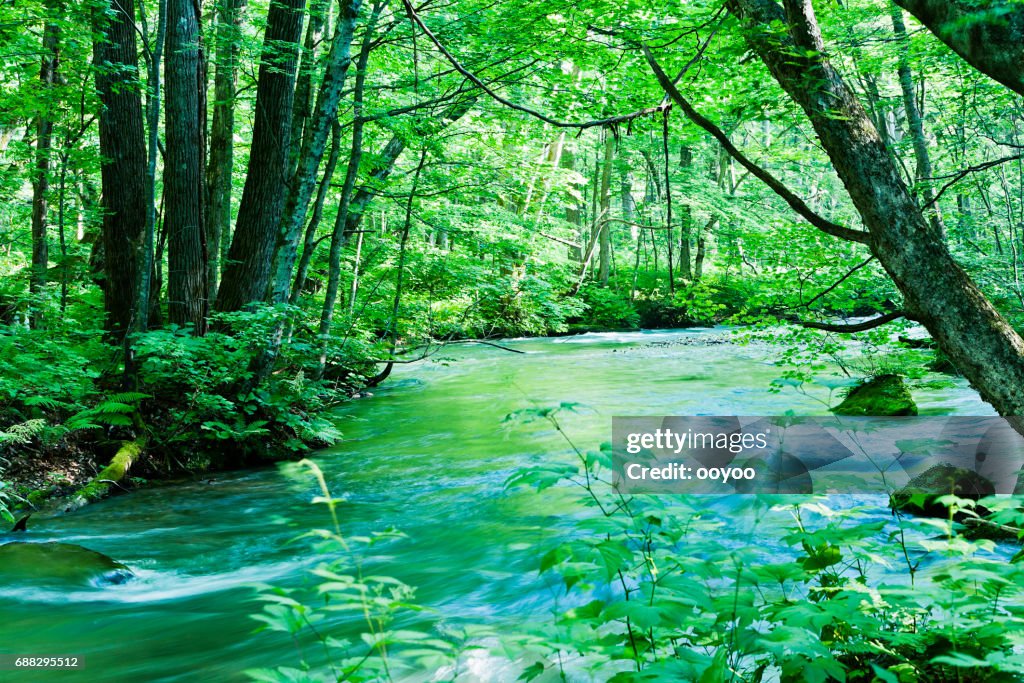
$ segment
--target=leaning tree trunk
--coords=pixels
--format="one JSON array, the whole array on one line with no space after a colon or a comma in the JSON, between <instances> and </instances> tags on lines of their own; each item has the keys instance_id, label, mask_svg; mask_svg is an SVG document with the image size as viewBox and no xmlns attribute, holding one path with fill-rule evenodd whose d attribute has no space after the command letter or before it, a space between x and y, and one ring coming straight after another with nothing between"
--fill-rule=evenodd
<instances>
[{"instance_id":1,"label":"leaning tree trunk","mask_svg":"<svg viewBox=\"0 0 1024 683\"><path fill-rule=\"evenodd\" d=\"M313 110L314 103L312 86L317 65L318 49L323 39L329 4L326 0L313 0L310 4L308 20L297 72L291 126L288 178L294 175L304 141L311 131L307 126Z\"/></svg>"},{"instance_id":2,"label":"leaning tree trunk","mask_svg":"<svg viewBox=\"0 0 1024 683\"><path fill-rule=\"evenodd\" d=\"M203 211L204 200L203 167L204 155L203 132L200 116L200 64L198 7L193 0L168 0L167 15L165 78L166 83L165 120L166 151L164 173L165 210L164 227L167 233L168 267L168 319L172 324L189 325L198 335L204 331L207 308L206 264Z\"/></svg>"},{"instance_id":3,"label":"leaning tree trunk","mask_svg":"<svg viewBox=\"0 0 1024 683\"><path fill-rule=\"evenodd\" d=\"M985 399L1002 415L1024 415L1024 341L998 312L950 254L913 199L877 131L851 90L828 59L810 0L784 0L785 10L772 0L729 0L728 6L743 22L746 39L779 83L805 111L868 230L868 246L903 294L906 315L924 325L939 345ZM788 32L779 32L778 25L788 26Z\"/></svg>"},{"instance_id":4,"label":"leaning tree trunk","mask_svg":"<svg viewBox=\"0 0 1024 683\"><path fill-rule=\"evenodd\" d=\"M368 60L372 49L374 30L384 3L378 2L374 7L366 27L357 62L357 72L353 94L353 115L354 119L350 152L337 215L332 235L328 263L328 281L325 293L318 333L321 340L321 347L317 372L317 379L322 378L326 365L327 348L341 279L341 257L345 242L343 229L352 198L363 152L363 139L364 123L363 119L365 84Z\"/></svg>"},{"instance_id":5,"label":"leaning tree trunk","mask_svg":"<svg viewBox=\"0 0 1024 683\"><path fill-rule=\"evenodd\" d=\"M973 0L895 0L896 4L910 12L936 36L974 67L1018 93L1024 96L1024 5L1017 0L997 0L977 3Z\"/></svg>"},{"instance_id":6,"label":"leaning tree trunk","mask_svg":"<svg viewBox=\"0 0 1024 683\"><path fill-rule=\"evenodd\" d=\"M274 257L268 298L273 304L287 301L293 271L298 251L298 243L316 184L318 170L324 154L332 123L336 118L342 92L352 61L351 48L362 0L349 0L343 3L313 111L304 134L295 172L291 177Z\"/></svg>"},{"instance_id":7,"label":"leaning tree trunk","mask_svg":"<svg viewBox=\"0 0 1024 683\"><path fill-rule=\"evenodd\" d=\"M305 0L280 0L270 5L257 84L253 130L247 175L239 208L237 221L216 302L216 309L220 311L235 311L251 303L263 300L270 280L271 270L286 194L287 167L298 44L301 38Z\"/></svg>"},{"instance_id":8,"label":"leaning tree trunk","mask_svg":"<svg viewBox=\"0 0 1024 683\"><path fill-rule=\"evenodd\" d=\"M96 70L96 84L100 102L99 129L103 210L102 239L104 258L103 288L107 331L112 340L121 342L132 327L134 306L139 282L142 242L145 230L147 205L146 180L147 161L141 95L137 78L138 68L134 0L106 1L95 13L94 64L103 67Z\"/></svg>"}]
</instances>

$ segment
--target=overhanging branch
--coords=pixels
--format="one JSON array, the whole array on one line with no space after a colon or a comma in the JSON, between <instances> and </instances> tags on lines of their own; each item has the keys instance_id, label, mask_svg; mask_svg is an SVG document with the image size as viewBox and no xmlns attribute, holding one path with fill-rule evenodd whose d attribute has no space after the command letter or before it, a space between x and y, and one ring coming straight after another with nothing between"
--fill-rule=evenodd
<instances>
[{"instance_id":1,"label":"overhanging branch","mask_svg":"<svg viewBox=\"0 0 1024 683\"><path fill-rule=\"evenodd\" d=\"M908 317L905 311L897 311L882 315L876 318L860 323L844 325L840 324L822 323L807 321L801 321L797 323L806 328L821 330L837 333L852 333L868 331L898 319Z\"/></svg>"},{"instance_id":2,"label":"overhanging branch","mask_svg":"<svg viewBox=\"0 0 1024 683\"><path fill-rule=\"evenodd\" d=\"M727 135L713 123L697 112L683 96L655 59L646 45L642 47L645 56L656 78L669 97L680 107L687 118L707 132L719 142L729 155L783 199L795 212L821 231L844 240L865 243L869 242L870 234L864 231L850 229L832 222L814 212L811 208L770 173L752 161L733 145Z\"/></svg>"}]
</instances>

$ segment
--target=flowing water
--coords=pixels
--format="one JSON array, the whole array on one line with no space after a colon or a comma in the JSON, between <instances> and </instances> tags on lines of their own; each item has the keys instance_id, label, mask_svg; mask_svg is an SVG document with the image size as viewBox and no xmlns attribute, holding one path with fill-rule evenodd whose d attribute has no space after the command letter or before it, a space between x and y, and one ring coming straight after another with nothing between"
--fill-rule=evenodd
<instances>
[{"instance_id":1,"label":"flowing water","mask_svg":"<svg viewBox=\"0 0 1024 683\"><path fill-rule=\"evenodd\" d=\"M430 360L400 366L386 386L340 410L337 419L346 440L317 456L335 496L346 499L339 509L344 534L363 534L393 526L407 535L372 550L366 565L417 587L416 602L436 609L441 620L456 623L537 622L550 612L551 590L537 573L537 546L570 527L579 508L565 489L504 489L504 481L520 467L573 460L559 434L539 423L506 430L502 418L516 410L573 402L587 407L562 419L566 432L585 450L610 439L612 415L728 415L821 414L829 391L770 393L770 381L780 375L770 347L733 344L722 329L669 332L615 333L506 342L522 355L483 345L452 345ZM0 672L0 680L123 681L243 681L245 668L298 664L295 646L284 633L256 633L254 582L296 587L308 581L308 570L321 560L306 544L291 541L305 530L329 526L324 506L310 504L318 489L308 473L289 466L217 476L207 481L144 490L113 498L61 517L36 521L22 540L71 542L99 551L131 567L139 578L123 585L92 588L33 585L0 585L0 653L80 656L85 664L81 671L32 674ZM922 414L991 415L991 411L961 379L950 384L914 390ZM742 525L736 525L734 543L747 543Z\"/></svg>"}]
</instances>

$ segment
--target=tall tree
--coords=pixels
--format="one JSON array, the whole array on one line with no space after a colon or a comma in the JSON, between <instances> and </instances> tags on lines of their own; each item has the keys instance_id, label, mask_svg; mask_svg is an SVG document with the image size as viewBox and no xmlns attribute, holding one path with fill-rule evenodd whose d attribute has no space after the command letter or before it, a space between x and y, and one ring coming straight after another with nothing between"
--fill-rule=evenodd
<instances>
[{"instance_id":1,"label":"tall tree","mask_svg":"<svg viewBox=\"0 0 1024 683\"><path fill-rule=\"evenodd\" d=\"M318 49L323 41L325 27L330 3L325 0L311 0L309 14L298 68L292 118L291 147L289 155L289 177L294 175L303 143L306 136L310 131L307 126L314 107L313 88L314 76L317 70Z\"/></svg>"},{"instance_id":2,"label":"tall tree","mask_svg":"<svg viewBox=\"0 0 1024 683\"><path fill-rule=\"evenodd\" d=\"M209 158L206 170L205 232L207 249L207 297L211 302L217 296L222 257L226 256L227 246L230 240L232 183L232 176L234 164L235 101L242 18L248 0L218 0L216 7L214 99L212 120L209 138Z\"/></svg>"},{"instance_id":3,"label":"tall tree","mask_svg":"<svg viewBox=\"0 0 1024 683\"><path fill-rule=\"evenodd\" d=\"M247 175L239 207L236 225L216 302L216 309L222 311L238 310L251 303L263 300L270 278L273 259L287 191L287 169L298 46L301 38L305 0L274 0L269 8L257 83L254 123Z\"/></svg>"},{"instance_id":4,"label":"tall tree","mask_svg":"<svg viewBox=\"0 0 1024 683\"><path fill-rule=\"evenodd\" d=\"M103 221L102 229L103 267L102 285L106 312L106 328L111 338L117 341L123 339L135 323L134 306L137 296L147 206L146 177L147 162L140 88L137 78L138 66L134 0L103 0L95 11L94 65L96 85L102 107L99 116L100 151L103 159L101 168Z\"/></svg>"},{"instance_id":5,"label":"tall tree","mask_svg":"<svg viewBox=\"0 0 1024 683\"><path fill-rule=\"evenodd\" d=\"M35 166L32 179L33 199L31 220L32 228L32 264L30 280L30 289L32 296L30 323L35 329L43 326L42 304L41 299L47 280L47 271L49 256L47 222L49 183L55 106L52 100L52 89L58 77L60 29L57 23L58 17L54 16L48 19L44 25L40 74L40 112L36 119L36 135ZM57 14L61 9L59 3L51 3L48 9Z\"/></svg>"},{"instance_id":6,"label":"tall tree","mask_svg":"<svg viewBox=\"0 0 1024 683\"><path fill-rule=\"evenodd\" d=\"M329 335L340 284L341 270L341 256L345 243L343 228L353 194L363 152L363 139L364 123L362 119L364 108L365 85L368 62L373 43L373 36L377 20L384 5L384 1L378 1L373 7L362 41L357 62L356 77L353 95L353 111L354 119L351 148L336 221L332 233L328 271L328 283L321 315L319 334L323 341L318 366L318 376L322 376L326 362L326 340Z\"/></svg>"},{"instance_id":7,"label":"tall tree","mask_svg":"<svg viewBox=\"0 0 1024 683\"><path fill-rule=\"evenodd\" d=\"M304 135L295 172L290 179L288 196L278 237L277 249L274 254L273 275L268 292L270 301L277 303L286 302L298 249L298 242L317 180L317 173L324 154L332 123L336 118L342 92L352 60L351 49L362 0L344 0L324 69L324 73L318 92L314 109ZM380 1L377 6L382 8L384 3Z\"/></svg>"},{"instance_id":8,"label":"tall tree","mask_svg":"<svg viewBox=\"0 0 1024 683\"><path fill-rule=\"evenodd\" d=\"M167 17L165 78L166 82L165 117L166 150L164 172L165 211L164 225L167 235L168 272L168 318L171 323L192 326L197 333L203 332L207 310L207 294L206 281L207 265L203 215L204 197L203 170L204 156L204 129L201 116L200 94L203 88L199 39L199 9L195 0L168 0Z\"/></svg>"},{"instance_id":9,"label":"tall tree","mask_svg":"<svg viewBox=\"0 0 1024 683\"><path fill-rule=\"evenodd\" d=\"M931 224L940 235L945 235L945 228L941 211L935 199L935 194L932 184L933 169L925 131L921 109L918 104L908 54L909 42L901 8L892 3L890 10L894 33L900 45L898 53L898 73L907 121L916 160L916 183L921 187L921 196L926 207Z\"/></svg>"}]
</instances>

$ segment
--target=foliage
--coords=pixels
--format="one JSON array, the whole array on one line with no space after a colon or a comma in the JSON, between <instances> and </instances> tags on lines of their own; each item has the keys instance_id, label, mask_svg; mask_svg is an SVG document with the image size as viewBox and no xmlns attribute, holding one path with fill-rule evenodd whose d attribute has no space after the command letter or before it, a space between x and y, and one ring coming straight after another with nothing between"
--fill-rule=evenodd
<instances>
[{"instance_id":1,"label":"foliage","mask_svg":"<svg viewBox=\"0 0 1024 683\"><path fill-rule=\"evenodd\" d=\"M1024 565L997 552L991 542L966 540L952 521L896 517L891 523L870 517L868 508L837 505L826 497L751 496L724 516L688 497L618 495L610 480L612 451L606 444L598 452L576 452L578 465L519 474L509 485L531 483L541 490L564 481L577 486L592 514L577 523L580 533L561 540L540 557L539 572L557 578L562 590L554 622L540 631L541 640L522 638L521 643L546 650L547 660L523 676L527 680L550 668L570 676L566 662L612 681L666 680L825 681L1010 681L1023 674ZM757 541L745 546L720 545L715 530L743 523ZM558 429L558 409L541 415ZM972 501L952 501L961 506L972 507Z\"/></svg>"},{"instance_id":2,"label":"foliage","mask_svg":"<svg viewBox=\"0 0 1024 683\"><path fill-rule=\"evenodd\" d=\"M586 309L585 313L582 319L586 325L610 329L637 328L640 321L640 315L631 303L615 290L593 286L587 286L581 290L580 295Z\"/></svg>"}]
</instances>

